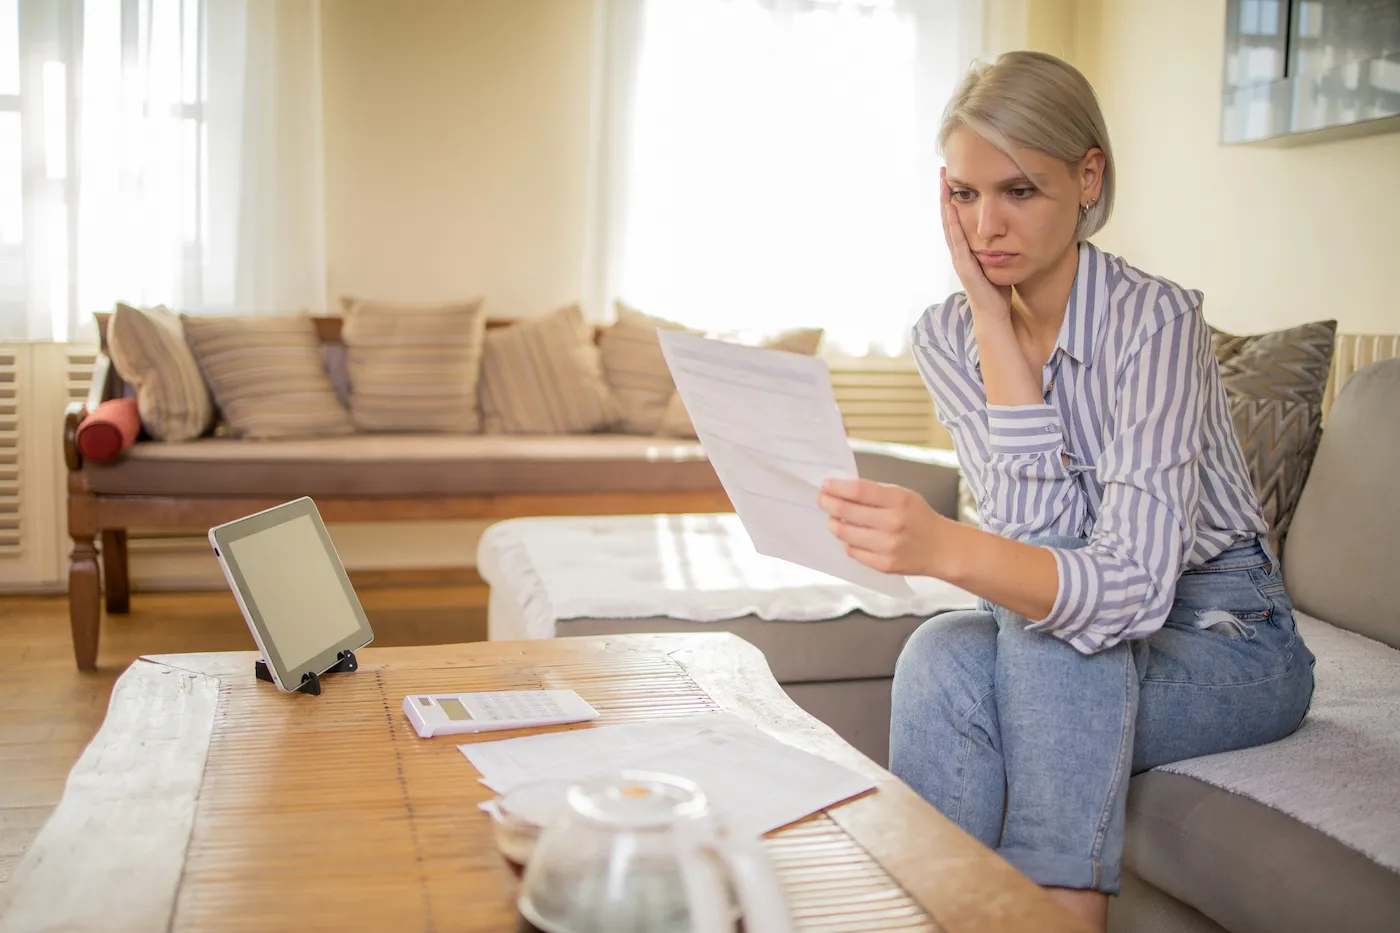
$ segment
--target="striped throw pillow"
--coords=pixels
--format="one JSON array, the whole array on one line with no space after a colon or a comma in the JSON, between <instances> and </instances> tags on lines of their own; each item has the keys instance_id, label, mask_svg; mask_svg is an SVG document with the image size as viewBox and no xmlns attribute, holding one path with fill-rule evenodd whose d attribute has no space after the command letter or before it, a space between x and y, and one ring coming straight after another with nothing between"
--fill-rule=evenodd
<instances>
[{"instance_id":1,"label":"striped throw pillow","mask_svg":"<svg viewBox=\"0 0 1400 933\"><path fill-rule=\"evenodd\" d=\"M621 419L617 429L627 433L654 435L659 431L670 400L676 393L675 385L661 348L658 333L659 329L677 330L693 334L701 332L674 322L644 314L619 301L616 305L617 321L605 329L598 342L605 378L621 409Z\"/></svg>"},{"instance_id":2,"label":"striped throw pillow","mask_svg":"<svg viewBox=\"0 0 1400 933\"><path fill-rule=\"evenodd\" d=\"M733 342L758 345L765 348L814 356L820 348L824 330L820 328L801 328L781 332L764 337L750 334L725 334L716 336ZM678 392L669 399L660 426L660 433L669 436L692 438L696 437L696 431Z\"/></svg>"},{"instance_id":3,"label":"striped throw pillow","mask_svg":"<svg viewBox=\"0 0 1400 933\"><path fill-rule=\"evenodd\" d=\"M214 419L213 403L196 359L186 341L179 317L162 306L145 309L119 303L107 326L107 346L112 362L121 378L135 389L140 420L149 434L159 440L177 442L199 437L211 427Z\"/></svg>"},{"instance_id":4,"label":"striped throw pillow","mask_svg":"<svg viewBox=\"0 0 1400 933\"><path fill-rule=\"evenodd\" d=\"M617 421L621 412L603 376L599 351L594 341L592 325L587 323L576 305L552 313L491 330L486 334L480 390L486 432L493 434L554 434L585 433L606 427Z\"/></svg>"},{"instance_id":5,"label":"striped throw pillow","mask_svg":"<svg viewBox=\"0 0 1400 933\"><path fill-rule=\"evenodd\" d=\"M197 317L186 315L182 317L187 338L233 435L259 439L353 434L353 424L336 395L325 365L322 346L313 321L307 315L255 317Z\"/></svg>"},{"instance_id":6,"label":"striped throw pillow","mask_svg":"<svg viewBox=\"0 0 1400 933\"><path fill-rule=\"evenodd\" d=\"M358 430L372 432L478 433L482 428L477 393L486 322L480 299L440 306L393 305L353 300L347 303L342 333L347 355L350 416Z\"/></svg>"}]
</instances>

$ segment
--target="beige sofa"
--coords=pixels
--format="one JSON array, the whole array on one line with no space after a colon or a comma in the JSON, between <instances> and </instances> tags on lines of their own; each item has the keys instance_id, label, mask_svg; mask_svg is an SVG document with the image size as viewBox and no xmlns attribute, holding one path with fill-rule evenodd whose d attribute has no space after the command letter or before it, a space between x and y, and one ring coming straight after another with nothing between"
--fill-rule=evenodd
<instances>
[{"instance_id":1,"label":"beige sofa","mask_svg":"<svg viewBox=\"0 0 1400 933\"><path fill-rule=\"evenodd\" d=\"M1300 629L1318 657L1317 690L1309 719L1296 735L1273 745L1137 775L1130 786L1123 895L1112 902L1112 928L1123 933L1320 933L1400 931L1400 654L1400 501L1394 487L1400 472L1400 359L1389 359L1353 373L1334 405L1282 555L1286 584L1296 603ZM686 621L659 613L633 618L569 616L550 602L567 595L552 589L528 565L503 566L502 556L511 536L539 519L498 524L483 541L478 566L491 585L491 637L519 637L522 612L551 615L548 635L612 634L643 631L734 631L763 649L775 676L794 700L876 761L886 761L890 680L904 640L924 620L919 614L877 619L860 611L817 621L766 621L749 613L717 622ZM956 510L957 463L945 452L923 451L891 456L861 457L861 474L915 488L945 515ZM664 546L673 555L698 547L680 529ZM1345 342L1340 367L1350 369Z\"/></svg>"},{"instance_id":2,"label":"beige sofa","mask_svg":"<svg viewBox=\"0 0 1400 933\"><path fill-rule=\"evenodd\" d=\"M1124 896L1114 902L1111 928L1123 931L1188 931L1192 933L1391 933L1400 929L1400 650L1400 501L1395 492L1400 470L1400 358L1370 364L1350 377L1335 401L1282 554L1285 583L1297 609L1299 629L1318 658L1313 708L1299 733L1271 746L1145 773L1134 778L1129 795Z\"/></svg>"}]
</instances>

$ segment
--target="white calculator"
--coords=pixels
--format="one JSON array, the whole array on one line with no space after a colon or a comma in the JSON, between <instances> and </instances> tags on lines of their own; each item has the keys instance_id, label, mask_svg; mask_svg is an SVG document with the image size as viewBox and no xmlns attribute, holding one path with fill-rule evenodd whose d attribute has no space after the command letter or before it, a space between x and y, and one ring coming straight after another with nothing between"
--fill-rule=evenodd
<instances>
[{"instance_id":1,"label":"white calculator","mask_svg":"<svg viewBox=\"0 0 1400 933\"><path fill-rule=\"evenodd\" d=\"M404 712L421 738L597 720L600 714L573 690L558 690L484 692L474 693L409 695L403 702Z\"/></svg>"}]
</instances>

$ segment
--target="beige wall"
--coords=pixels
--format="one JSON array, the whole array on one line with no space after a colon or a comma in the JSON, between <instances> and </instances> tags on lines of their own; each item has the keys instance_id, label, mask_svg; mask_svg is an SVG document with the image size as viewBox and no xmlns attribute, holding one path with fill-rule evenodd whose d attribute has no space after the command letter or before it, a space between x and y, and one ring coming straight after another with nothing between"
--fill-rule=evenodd
<instances>
[{"instance_id":1,"label":"beige wall","mask_svg":"<svg viewBox=\"0 0 1400 933\"><path fill-rule=\"evenodd\" d=\"M411 302L485 295L491 314L508 317L539 314L581 299L587 185L593 0L326 0L322 6L327 282L331 302L346 294ZM336 525L331 531L349 568L472 566L484 521ZM178 562L168 553L152 561L133 560L137 584L155 588L197 580L219 586L217 567L202 553Z\"/></svg>"},{"instance_id":2,"label":"beige wall","mask_svg":"<svg viewBox=\"0 0 1400 933\"><path fill-rule=\"evenodd\" d=\"M1216 324L1238 331L1257 331L1325 317L1336 317L1345 331L1400 332L1400 303L1392 279L1400 252L1400 184L1400 133L1289 148L1222 147L1218 142L1225 8L1224 0L1089 0L1079 3L1073 28L1076 60L1094 82L1103 101L1119 168L1117 213L1097 242L1144 269L1205 292L1207 316Z\"/></svg>"},{"instance_id":3,"label":"beige wall","mask_svg":"<svg viewBox=\"0 0 1400 933\"><path fill-rule=\"evenodd\" d=\"M323 5L328 288L332 299L345 293L416 301L484 294L499 315L536 314L581 297L587 184L589 65L594 0L331 0ZM1391 183L1400 158L1400 134L1283 149L1222 147L1217 142L1225 3L1217 0L988 0L986 30L989 52L1025 45L1072 57L1094 81L1104 102L1120 166L1119 212L1099 241L1142 267L1206 291L1211 318L1226 327L1257 330L1332 314L1353 331L1400 331L1400 302L1391 296L1381 273L1400 245L1394 225L1400 214L1400 188Z\"/></svg>"},{"instance_id":4,"label":"beige wall","mask_svg":"<svg viewBox=\"0 0 1400 933\"><path fill-rule=\"evenodd\" d=\"M593 0L327 0L322 6L328 295L333 303L344 294L388 299L427 300L485 295L493 315L512 316L542 313L580 298L587 168Z\"/></svg>"}]
</instances>

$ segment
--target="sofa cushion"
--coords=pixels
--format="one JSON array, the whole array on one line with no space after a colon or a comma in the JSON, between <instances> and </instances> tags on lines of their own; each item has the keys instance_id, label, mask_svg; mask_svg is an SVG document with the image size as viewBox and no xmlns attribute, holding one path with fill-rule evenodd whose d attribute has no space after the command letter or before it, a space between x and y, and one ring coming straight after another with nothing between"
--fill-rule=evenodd
<instances>
[{"instance_id":1,"label":"sofa cushion","mask_svg":"<svg viewBox=\"0 0 1400 933\"><path fill-rule=\"evenodd\" d=\"M182 317L187 338L233 435L257 439L324 436L352 433L354 428L343 405L337 397L328 374L321 342L312 319L307 315L255 317Z\"/></svg>"},{"instance_id":2,"label":"sofa cushion","mask_svg":"<svg viewBox=\"0 0 1400 933\"><path fill-rule=\"evenodd\" d=\"M1211 920L1195 908L1167 894L1160 889L1147 883L1133 872L1125 868L1121 873L1121 895L1110 899L1108 910L1108 930L1112 933L1230 933L1225 928Z\"/></svg>"},{"instance_id":3,"label":"sofa cushion","mask_svg":"<svg viewBox=\"0 0 1400 933\"><path fill-rule=\"evenodd\" d=\"M1273 540L1278 543L1286 536L1317 445L1321 429L1322 407L1335 341L1336 321L1325 321L1258 335L1234 336L1212 328L1213 347L1249 472Z\"/></svg>"},{"instance_id":4,"label":"sofa cushion","mask_svg":"<svg viewBox=\"0 0 1400 933\"><path fill-rule=\"evenodd\" d=\"M1182 775L1153 771L1136 776L1130 785L1125 840L1125 867L1163 892L1191 906L1233 933L1392 933L1400 913L1400 877L1322 832L1258 802Z\"/></svg>"},{"instance_id":5,"label":"sofa cushion","mask_svg":"<svg viewBox=\"0 0 1400 933\"><path fill-rule=\"evenodd\" d=\"M110 465L84 465L84 482L90 491L107 494L295 497L299 495L389 497L533 493L716 491L722 488L699 443L618 435L523 437L471 435L359 435L253 444L233 438L206 438L182 444L136 443L122 460Z\"/></svg>"},{"instance_id":6,"label":"sofa cushion","mask_svg":"<svg viewBox=\"0 0 1400 933\"><path fill-rule=\"evenodd\" d=\"M608 426L619 418L621 411L606 383L592 328L576 305L539 317L520 320L508 326L494 329L486 334L481 377L481 398L486 432L494 434L560 434L590 432Z\"/></svg>"},{"instance_id":7,"label":"sofa cushion","mask_svg":"<svg viewBox=\"0 0 1400 933\"><path fill-rule=\"evenodd\" d=\"M163 307L143 309L119 303L107 329L107 346L118 375L135 389L140 417L148 433L158 440L179 441L190 440L203 434L211 427L214 417L213 402L195 357L187 343L179 317Z\"/></svg>"},{"instance_id":8,"label":"sofa cushion","mask_svg":"<svg viewBox=\"0 0 1400 933\"><path fill-rule=\"evenodd\" d=\"M1400 450L1400 359L1388 359L1363 368L1351 376L1335 401L1297 510L1283 557L1285 580L1294 602L1302 611L1400 648L1400 573L1396 573L1396 556L1400 551L1400 495L1396 487Z\"/></svg>"},{"instance_id":9,"label":"sofa cushion","mask_svg":"<svg viewBox=\"0 0 1400 933\"><path fill-rule=\"evenodd\" d=\"M668 404L678 394L658 338L657 329L677 330L696 335L701 332L671 321L644 314L619 301L616 305L617 321L603 331L598 343L606 379L621 408L619 429L631 433L653 435L659 432Z\"/></svg>"},{"instance_id":10,"label":"sofa cushion","mask_svg":"<svg viewBox=\"0 0 1400 933\"><path fill-rule=\"evenodd\" d=\"M1400 651L1297 612L1298 630L1317 658L1316 689L1307 719L1294 735L1263 746L1175 763L1134 778L1129 801L1127 865L1140 876L1235 931L1379 929L1378 918L1400 916L1400 727Z\"/></svg>"},{"instance_id":11,"label":"sofa cushion","mask_svg":"<svg viewBox=\"0 0 1400 933\"><path fill-rule=\"evenodd\" d=\"M342 332L349 379L349 409L354 424L360 431L479 433L481 424L477 392L486 321L480 298L475 300L439 306L394 305L356 300L348 300Z\"/></svg>"}]
</instances>

